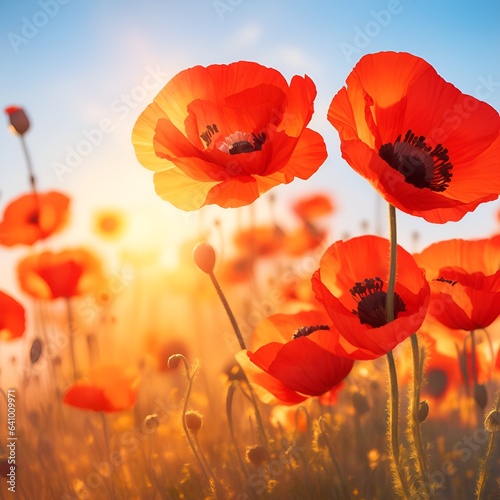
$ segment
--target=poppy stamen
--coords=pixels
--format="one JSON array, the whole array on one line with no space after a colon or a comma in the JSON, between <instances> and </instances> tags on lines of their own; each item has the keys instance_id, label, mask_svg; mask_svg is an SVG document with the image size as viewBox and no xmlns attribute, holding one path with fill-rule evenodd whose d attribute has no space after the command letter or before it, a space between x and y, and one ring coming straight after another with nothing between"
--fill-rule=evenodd
<instances>
[{"instance_id":1,"label":"poppy stamen","mask_svg":"<svg viewBox=\"0 0 500 500\"><path fill-rule=\"evenodd\" d=\"M363 282L356 282L354 286L349 291L357 303L357 309L352 311L359 319L361 324L367 324L374 328L377 328L387 324L386 311L386 301L387 293L383 291L384 282L378 277L373 278L365 278ZM394 293L394 318L395 320L400 312L406 311L406 305L398 294Z\"/></svg>"},{"instance_id":2,"label":"poppy stamen","mask_svg":"<svg viewBox=\"0 0 500 500\"><path fill-rule=\"evenodd\" d=\"M399 172L405 177L405 181L420 189L427 188L437 192L443 192L448 188L451 180L453 167L448 154L448 149L444 148L442 144L438 144L434 147L427 145L425 136L417 136L411 130L407 130L404 138L401 142L401 135L398 136L394 144L388 143L381 146L379 154L391 167Z\"/></svg>"},{"instance_id":3,"label":"poppy stamen","mask_svg":"<svg viewBox=\"0 0 500 500\"><path fill-rule=\"evenodd\" d=\"M220 150L231 155L245 153L251 153L256 151L260 151L267 138L266 134L263 132L257 134L238 131L227 136L219 147Z\"/></svg>"},{"instance_id":4,"label":"poppy stamen","mask_svg":"<svg viewBox=\"0 0 500 500\"><path fill-rule=\"evenodd\" d=\"M204 141L206 145L206 147L208 147L212 141L212 136L219 132L216 124L211 124L213 125L206 125L206 131L201 134L200 136Z\"/></svg>"},{"instance_id":5,"label":"poppy stamen","mask_svg":"<svg viewBox=\"0 0 500 500\"><path fill-rule=\"evenodd\" d=\"M295 332L292 337L294 339L298 339L298 338L307 336L314 332L318 330L328 330L331 328L327 325L317 325L313 326L303 326L298 328Z\"/></svg>"}]
</instances>

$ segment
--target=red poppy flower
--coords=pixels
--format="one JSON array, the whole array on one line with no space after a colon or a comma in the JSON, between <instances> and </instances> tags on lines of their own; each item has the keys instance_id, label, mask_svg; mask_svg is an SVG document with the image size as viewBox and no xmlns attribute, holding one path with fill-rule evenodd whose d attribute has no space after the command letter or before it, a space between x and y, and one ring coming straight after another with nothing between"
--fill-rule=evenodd
<instances>
[{"instance_id":1,"label":"red poppy flower","mask_svg":"<svg viewBox=\"0 0 500 500\"><path fill-rule=\"evenodd\" d=\"M363 56L346 80L347 87L342 88L333 99L328 112L328 119L340 134L342 156L357 172L368 180L388 202L406 213L422 217L430 222L441 223L460 220L466 213L472 211L481 203L496 199L500 193L500 170L497 165L500 149L500 116L491 106L461 92L439 76L425 60L407 53L382 52Z\"/></svg>"},{"instance_id":2,"label":"red poppy flower","mask_svg":"<svg viewBox=\"0 0 500 500\"><path fill-rule=\"evenodd\" d=\"M46 192L48 193L26 194L12 201L5 209L3 219L0 223L0 244L8 247L18 244L31 245L52 235L64 227L68 218L68 208L70 199L62 193L56 192Z\"/></svg>"},{"instance_id":3,"label":"red poppy flower","mask_svg":"<svg viewBox=\"0 0 500 500\"><path fill-rule=\"evenodd\" d=\"M17 269L19 282L23 291L36 298L51 300L61 298L69 298L85 294L94 291L103 284L103 276L100 261L86 249L73 249L54 253L48 251L38 254L29 256L20 262Z\"/></svg>"},{"instance_id":4,"label":"red poppy flower","mask_svg":"<svg viewBox=\"0 0 500 500\"><path fill-rule=\"evenodd\" d=\"M143 166L156 172L154 178L156 193L180 209L191 211L211 203L226 208L250 204L262 194L277 185L290 182L296 177L307 179L318 169L327 157L325 144L320 135L306 127L313 113L313 102L316 95L315 85L310 78L295 76L289 85L279 72L252 62L241 61L227 65L198 66L182 71L169 82L140 116L133 130L132 140L138 159Z\"/></svg>"},{"instance_id":5,"label":"red poppy flower","mask_svg":"<svg viewBox=\"0 0 500 500\"><path fill-rule=\"evenodd\" d=\"M490 239L473 240L469 241L457 239L440 242L432 245L419 254L415 255L415 259L420 266L426 269L428 279L431 280L431 299L429 311L435 318L449 328L463 330L473 330L489 326L500 314L500 239L500 235Z\"/></svg>"},{"instance_id":6,"label":"red poppy flower","mask_svg":"<svg viewBox=\"0 0 500 500\"><path fill-rule=\"evenodd\" d=\"M63 395L63 401L64 403L77 408L99 412L117 412L132 408L135 404L139 382L139 377L135 369L117 367L115 366L105 366L91 370L88 378L79 380L72 385Z\"/></svg>"},{"instance_id":7,"label":"red poppy flower","mask_svg":"<svg viewBox=\"0 0 500 500\"><path fill-rule=\"evenodd\" d=\"M12 340L21 337L25 330L25 312L23 306L10 296L0 291L0 340Z\"/></svg>"},{"instance_id":8,"label":"red poppy flower","mask_svg":"<svg viewBox=\"0 0 500 500\"><path fill-rule=\"evenodd\" d=\"M429 301L429 285L426 280L423 271L419 269L413 257L401 247L397 247L397 279L395 287L394 308L395 321L387 322L385 308L388 271L389 240L374 236L363 236L343 242L339 240L327 249L320 262L320 267L314 274L312 280L313 290L318 301L323 305L346 344L342 343L347 352L351 351L348 344L357 349L349 354L354 359L372 359L382 356L418 330L424 320Z\"/></svg>"},{"instance_id":9,"label":"red poppy flower","mask_svg":"<svg viewBox=\"0 0 500 500\"><path fill-rule=\"evenodd\" d=\"M294 202L292 206L293 211L304 221L307 222L333 213L334 209L334 205L331 196L324 194L317 193L300 199Z\"/></svg>"},{"instance_id":10,"label":"red poppy flower","mask_svg":"<svg viewBox=\"0 0 500 500\"><path fill-rule=\"evenodd\" d=\"M331 328L331 322L324 311L307 311L291 315L279 314L268 317L257 328L252 339L252 345L259 345L262 341L266 342L254 352L247 351L248 359L263 371L249 370L250 379L271 393L277 400L270 398L267 402L280 402L286 404L296 404L312 396L320 396L337 387L351 371L353 360L334 353L339 340L337 332ZM247 368L249 364L244 364L243 369Z\"/></svg>"}]
</instances>

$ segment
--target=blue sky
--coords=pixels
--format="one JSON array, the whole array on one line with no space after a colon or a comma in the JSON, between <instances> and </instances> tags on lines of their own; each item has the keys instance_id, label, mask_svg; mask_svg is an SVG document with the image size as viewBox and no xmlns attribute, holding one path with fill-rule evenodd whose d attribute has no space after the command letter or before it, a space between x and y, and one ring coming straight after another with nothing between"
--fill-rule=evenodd
<instances>
[{"instance_id":1,"label":"blue sky","mask_svg":"<svg viewBox=\"0 0 500 500\"><path fill-rule=\"evenodd\" d=\"M41 189L59 189L73 195L75 219L83 232L88 225L88 213L95 207L113 205L148 207L163 214L178 231L189 233L197 216L187 216L155 197L151 173L137 163L129 136L137 117L170 78L185 68L199 64L225 63L246 59L274 67L289 79L295 74L307 74L315 81L318 93L311 127L324 135L330 158L309 181L296 181L275 191L284 207L289 199L318 189L334 194L339 208L335 221L336 237L343 233L357 234L361 219L373 223L376 204L374 190L340 158L338 135L325 119L328 105L361 55L384 50L407 51L427 59L444 78L464 92L481 98L500 110L500 3L493 1L378 0L374 1L195 0L90 1L76 0L0 0L0 106L22 105L28 112L34 126L26 136ZM420 232L422 244L448 238L489 236L495 229L498 201L484 205L458 223L435 225L401 214L399 227L400 243L408 245L413 231ZM0 133L0 210L14 197L28 190L29 186L19 141L6 130ZM71 172L57 173L57 163L64 163L69 151L90 135L96 143L91 150ZM214 207L206 212L216 217L231 218L235 215Z\"/></svg>"}]
</instances>

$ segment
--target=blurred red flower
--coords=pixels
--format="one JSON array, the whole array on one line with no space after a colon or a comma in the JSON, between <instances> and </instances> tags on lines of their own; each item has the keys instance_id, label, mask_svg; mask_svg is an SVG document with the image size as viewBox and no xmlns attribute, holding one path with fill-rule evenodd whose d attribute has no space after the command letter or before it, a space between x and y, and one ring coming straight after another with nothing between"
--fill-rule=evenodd
<instances>
[{"instance_id":1,"label":"blurred red flower","mask_svg":"<svg viewBox=\"0 0 500 500\"><path fill-rule=\"evenodd\" d=\"M126 410L133 407L135 403L140 379L138 374L135 369L112 366L103 366L90 371L88 378L79 380L69 387L63 395L63 402L68 405L82 409L100 412L116 412Z\"/></svg>"},{"instance_id":2,"label":"blurred red flower","mask_svg":"<svg viewBox=\"0 0 500 500\"><path fill-rule=\"evenodd\" d=\"M385 354L418 330L424 320L429 301L430 289L423 272L417 265L412 256L401 247L397 247L397 279L395 287L394 310L394 321L387 323L385 307L387 293L383 290L388 281L388 271L389 240L374 236L361 236L344 242L339 240L327 249L320 262L320 267L314 274L312 280L313 290L317 299L324 307L341 336L341 345L352 359L375 359Z\"/></svg>"},{"instance_id":3,"label":"blurred red flower","mask_svg":"<svg viewBox=\"0 0 500 500\"><path fill-rule=\"evenodd\" d=\"M256 328L252 341L253 347L263 343L255 352L247 351L247 355L251 362L262 370L249 369L247 362L243 366L251 381L262 387L274 396L266 401L287 404L296 404L312 396L319 396L336 389L350 372L354 363L352 359L335 354L335 349L338 343L338 333L331 328L331 322L325 311L305 311L289 315L279 314L268 317ZM240 362L243 356L241 353L238 358Z\"/></svg>"},{"instance_id":4,"label":"blurred red flower","mask_svg":"<svg viewBox=\"0 0 500 500\"><path fill-rule=\"evenodd\" d=\"M85 249L72 249L54 253L48 251L26 257L18 264L17 272L21 289L28 294L36 298L51 300L61 298L69 298L96 291L98 287L103 285L103 275L100 261L89 251Z\"/></svg>"},{"instance_id":5,"label":"blurred red flower","mask_svg":"<svg viewBox=\"0 0 500 500\"><path fill-rule=\"evenodd\" d=\"M299 199L294 202L292 206L293 211L305 222L309 222L321 217L332 214L335 209L333 202L332 197L325 194L317 193Z\"/></svg>"},{"instance_id":6,"label":"blurred red flower","mask_svg":"<svg viewBox=\"0 0 500 500\"><path fill-rule=\"evenodd\" d=\"M481 203L496 199L500 193L500 169L497 164L500 153L500 118L498 112L489 105L461 92L438 75L425 60L407 53L383 52L364 56L346 79L347 87L342 88L333 99L328 112L328 119L340 134L342 156L357 172L368 180L388 202L406 213L422 217L431 223L442 223L460 220L466 213L472 211Z\"/></svg>"},{"instance_id":7,"label":"blurred red flower","mask_svg":"<svg viewBox=\"0 0 500 500\"><path fill-rule=\"evenodd\" d=\"M67 222L70 199L62 193L52 191L47 193L27 194L12 201L4 210L3 219L0 223L0 244L9 247L19 244L31 245L38 241L42 240L63 229Z\"/></svg>"},{"instance_id":8,"label":"blurred red flower","mask_svg":"<svg viewBox=\"0 0 500 500\"><path fill-rule=\"evenodd\" d=\"M249 204L274 186L290 182L296 177L307 180L327 158L326 148L322 136L306 127L312 116L316 87L310 78L295 76L289 85L279 72L252 62L241 61L226 65L198 66L182 71L169 81L138 119L133 131L132 139L139 162L145 167L156 172L154 178L156 192L163 198L182 210L191 211L209 204L216 204L222 207L237 207Z\"/></svg>"},{"instance_id":9,"label":"blurred red flower","mask_svg":"<svg viewBox=\"0 0 500 500\"><path fill-rule=\"evenodd\" d=\"M285 234L278 226L274 225L268 226L259 226L241 230L234 234L234 243L237 249L244 254L254 257L267 257L280 250L284 241Z\"/></svg>"},{"instance_id":10,"label":"blurred red flower","mask_svg":"<svg viewBox=\"0 0 500 500\"><path fill-rule=\"evenodd\" d=\"M489 239L469 240L454 239L433 244L420 253L414 256L418 264L426 270L427 277L431 282L431 299L429 307L429 313L450 329L469 330L488 327L500 314L500 235Z\"/></svg>"},{"instance_id":11,"label":"blurred red flower","mask_svg":"<svg viewBox=\"0 0 500 500\"><path fill-rule=\"evenodd\" d=\"M12 340L21 337L25 330L25 311L22 305L10 296L0 291L0 340Z\"/></svg>"}]
</instances>

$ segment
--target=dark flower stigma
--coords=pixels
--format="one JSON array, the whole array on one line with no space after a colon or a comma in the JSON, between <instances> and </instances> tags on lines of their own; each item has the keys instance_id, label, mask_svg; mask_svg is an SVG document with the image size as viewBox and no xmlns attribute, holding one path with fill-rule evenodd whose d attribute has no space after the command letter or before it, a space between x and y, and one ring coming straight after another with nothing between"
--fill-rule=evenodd
<instances>
[{"instance_id":1,"label":"dark flower stigma","mask_svg":"<svg viewBox=\"0 0 500 500\"><path fill-rule=\"evenodd\" d=\"M379 154L391 167L399 172L405 177L405 181L420 189L427 188L437 192L443 192L448 188L453 174L451 171L453 167L448 155L448 149L444 148L442 144L438 144L433 148L427 145L425 136L417 136L410 130L408 130L402 142L400 134L394 143L388 143L381 146Z\"/></svg>"},{"instance_id":2,"label":"dark flower stigma","mask_svg":"<svg viewBox=\"0 0 500 500\"><path fill-rule=\"evenodd\" d=\"M450 284L452 286L456 285L457 283L457 281L455 280L446 279L442 277L438 277L440 278L436 278L435 281L438 281Z\"/></svg>"},{"instance_id":3,"label":"dark flower stigma","mask_svg":"<svg viewBox=\"0 0 500 500\"><path fill-rule=\"evenodd\" d=\"M201 134L200 136L204 141L207 147L209 146L212 141L212 136L219 132L216 124L211 124L213 125L207 125L206 127L206 131Z\"/></svg>"},{"instance_id":4,"label":"dark flower stigma","mask_svg":"<svg viewBox=\"0 0 500 500\"><path fill-rule=\"evenodd\" d=\"M385 309L387 293L383 291L384 282L378 277L373 278L367 278L362 282L356 282L354 287L350 288L350 293L358 303L357 310L352 310L353 313L358 316L361 324L367 324L374 328L377 328L387 324L386 313ZM406 305L398 294L394 293L394 318L395 320L400 312L406 311Z\"/></svg>"},{"instance_id":5,"label":"dark flower stigma","mask_svg":"<svg viewBox=\"0 0 500 500\"><path fill-rule=\"evenodd\" d=\"M301 337L307 336L314 332L318 330L328 330L330 329L328 325L316 325L314 326L303 326L297 329L295 333L294 333L292 337L293 339L297 339Z\"/></svg>"}]
</instances>

